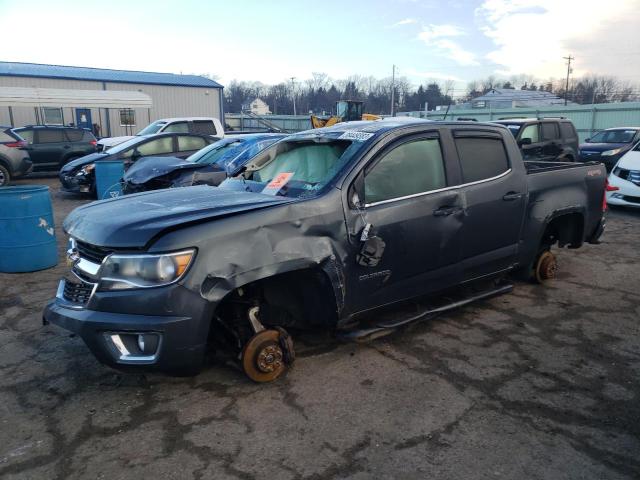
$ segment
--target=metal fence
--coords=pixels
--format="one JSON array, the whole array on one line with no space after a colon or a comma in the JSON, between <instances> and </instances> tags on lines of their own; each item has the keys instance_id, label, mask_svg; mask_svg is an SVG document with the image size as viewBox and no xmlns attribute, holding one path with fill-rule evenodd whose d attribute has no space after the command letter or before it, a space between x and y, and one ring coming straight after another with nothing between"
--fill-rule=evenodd
<instances>
[{"instance_id":1,"label":"metal fence","mask_svg":"<svg viewBox=\"0 0 640 480\"><path fill-rule=\"evenodd\" d=\"M577 130L581 141L591 136L596 132L605 128L633 126L640 126L640 102L626 102L589 105L555 106L532 108L491 109L450 109L445 119L445 110L410 112L399 112L398 116L408 116L424 118L432 120L439 120L474 119L478 121L491 121L509 117L565 117L571 119Z\"/></svg>"},{"instance_id":2,"label":"metal fence","mask_svg":"<svg viewBox=\"0 0 640 480\"><path fill-rule=\"evenodd\" d=\"M275 126L281 129L282 131L291 133L310 129L311 125L310 116L295 115L266 115L262 116L242 114L225 114L225 123L234 130L267 130L269 125Z\"/></svg>"}]
</instances>

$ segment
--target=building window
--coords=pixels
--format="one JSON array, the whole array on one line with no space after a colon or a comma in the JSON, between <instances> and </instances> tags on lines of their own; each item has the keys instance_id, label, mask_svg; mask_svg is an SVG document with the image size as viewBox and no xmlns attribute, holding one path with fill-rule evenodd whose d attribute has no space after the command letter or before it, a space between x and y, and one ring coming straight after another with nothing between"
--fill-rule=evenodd
<instances>
[{"instance_id":1,"label":"building window","mask_svg":"<svg viewBox=\"0 0 640 480\"><path fill-rule=\"evenodd\" d=\"M132 109L121 109L120 112L120 126L136 126L135 117L135 111Z\"/></svg>"},{"instance_id":2,"label":"building window","mask_svg":"<svg viewBox=\"0 0 640 480\"><path fill-rule=\"evenodd\" d=\"M63 119L62 108L54 107L42 107L43 123L46 125L63 125Z\"/></svg>"}]
</instances>

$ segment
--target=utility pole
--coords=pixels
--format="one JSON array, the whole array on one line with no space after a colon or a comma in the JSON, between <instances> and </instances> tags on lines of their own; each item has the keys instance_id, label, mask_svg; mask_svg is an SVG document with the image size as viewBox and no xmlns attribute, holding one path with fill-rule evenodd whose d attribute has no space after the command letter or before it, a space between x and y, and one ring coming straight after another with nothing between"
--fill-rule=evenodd
<instances>
[{"instance_id":1,"label":"utility pole","mask_svg":"<svg viewBox=\"0 0 640 480\"><path fill-rule=\"evenodd\" d=\"M395 100L395 65L393 65L392 70L392 74L391 95L391 106L390 110L392 118L394 116L395 116L394 106Z\"/></svg>"},{"instance_id":2,"label":"utility pole","mask_svg":"<svg viewBox=\"0 0 640 480\"><path fill-rule=\"evenodd\" d=\"M572 71L571 66L571 62L576 58L571 56L571 54L570 53L568 57L563 57L563 59L567 60L567 71L566 80L565 93L564 104L566 107L567 103L569 84L569 76Z\"/></svg>"},{"instance_id":3,"label":"utility pole","mask_svg":"<svg viewBox=\"0 0 640 480\"><path fill-rule=\"evenodd\" d=\"M296 77L290 77L290 79L292 84L292 88L293 108L293 113L294 117L297 113L296 112L295 87L295 81Z\"/></svg>"}]
</instances>

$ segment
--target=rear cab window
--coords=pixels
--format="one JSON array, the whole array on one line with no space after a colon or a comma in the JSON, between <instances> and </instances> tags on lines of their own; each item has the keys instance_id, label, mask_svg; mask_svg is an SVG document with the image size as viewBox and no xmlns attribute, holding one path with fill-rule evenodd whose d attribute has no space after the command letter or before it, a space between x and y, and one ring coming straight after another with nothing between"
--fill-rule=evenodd
<instances>
[{"instance_id":1,"label":"rear cab window","mask_svg":"<svg viewBox=\"0 0 640 480\"><path fill-rule=\"evenodd\" d=\"M462 172L463 183L466 184L495 178L509 171L510 165L506 150L503 141L501 137L497 135L485 135L481 134L476 136L471 132L455 132L454 137L455 144L459 159Z\"/></svg>"},{"instance_id":2,"label":"rear cab window","mask_svg":"<svg viewBox=\"0 0 640 480\"><path fill-rule=\"evenodd\" d=\"M217 134L215 126L212 120L194 120L192 124L192 133L208 135L212 135L213 136Z\"/></svg>"}]
</instances>

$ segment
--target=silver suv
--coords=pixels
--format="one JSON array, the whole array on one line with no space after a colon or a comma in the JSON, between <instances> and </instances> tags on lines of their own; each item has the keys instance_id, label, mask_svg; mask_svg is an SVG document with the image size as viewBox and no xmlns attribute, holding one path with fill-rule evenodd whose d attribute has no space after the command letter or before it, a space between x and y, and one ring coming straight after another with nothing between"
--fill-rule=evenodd
<instances>
[{"instance_id":1,"label":"silver suv","mask_svg":"<svg viewBox=\"0 0 640 480\"><path fill-rule=\"evenodd\" d=\"M0 126L0 187L8 185L13 178L24 176L31 172L33 166L29 154L26 150L27 146L27 142L17 134L11 130L11 127L4 126Z\"/></svg>"}]
</instances>

